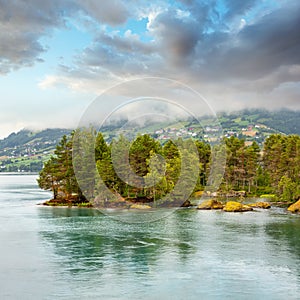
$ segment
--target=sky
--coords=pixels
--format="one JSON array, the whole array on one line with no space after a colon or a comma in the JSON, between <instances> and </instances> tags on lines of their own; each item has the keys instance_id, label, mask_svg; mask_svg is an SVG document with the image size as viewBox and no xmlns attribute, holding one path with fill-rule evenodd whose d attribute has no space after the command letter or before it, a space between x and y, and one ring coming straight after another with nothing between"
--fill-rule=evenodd
<instances>
[{"instance_id":1,"label":"sky","mask_svg":"<svg viewBox=\"0 0 300 300\"><path fill-rule=\"evenodd\" d=\"M140 78L151 77L160 77L175 80L189 86L201 94L207 100L214 111L227 110L227 111L258 107L270 109L288 108L296 110L300 108L300 1L296 0L198 0L155 0L151 1L137 0L13 0L0 0L0 139L23 128L38 129L60 127L75 128L81 117L97 96L117 84ZM111 106L103 100L103 111L109 113ZM144 95L142 89L136 86L136 94Z\"/></svg>"}]
</instances>

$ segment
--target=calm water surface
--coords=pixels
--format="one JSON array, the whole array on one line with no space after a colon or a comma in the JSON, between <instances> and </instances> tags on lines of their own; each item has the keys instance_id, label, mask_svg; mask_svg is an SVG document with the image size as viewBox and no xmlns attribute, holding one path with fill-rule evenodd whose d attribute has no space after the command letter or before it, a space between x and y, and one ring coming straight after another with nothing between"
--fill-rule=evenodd
<instances>
[{"instance_id":1,"label":"calm water surface","mask_svg":"<svg viewBox=\"0 0 300 300\"><path fill-rule=\"evenodd\" d=\"M155 222L139 224L122 223L95 210L41 207L36 204L50 197L49 193L39 190L36 184L36 175L0 175L0 299L228 299L300 299L300 216L287 214L283 209L275 208L265 211L232 214L215 211L197 211L192 209L178 210L166 218ZM129 216L134 212L124 212Z\"/></svg>"}]
</instances>

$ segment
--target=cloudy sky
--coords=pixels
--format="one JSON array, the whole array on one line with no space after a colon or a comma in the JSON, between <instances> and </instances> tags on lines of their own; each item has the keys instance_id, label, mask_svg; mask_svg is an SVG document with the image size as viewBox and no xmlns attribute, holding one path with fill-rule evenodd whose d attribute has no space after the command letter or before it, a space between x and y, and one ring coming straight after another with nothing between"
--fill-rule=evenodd
<instances>
[{"instance_id":1,"label":"cloudy sky","mask_svg":"<svg viewBox=\"0 0 300 300\"><path fill-rule=\"evenodd\" d=\"M0 0L0 138L22 128L65 127L76 126L81 116L97 95L114 85L128 80L150 76L164 77L177 80L192 87L205 97L214 110L234 110L253 107L300 109L300 0L205 0L179 0L175 1L159 0L150 1L138 0L13 0ZM103 103L103 110L109 107L108 103ZM137 93L144 94L137 88Z\"/></svg>"}]
</instances>

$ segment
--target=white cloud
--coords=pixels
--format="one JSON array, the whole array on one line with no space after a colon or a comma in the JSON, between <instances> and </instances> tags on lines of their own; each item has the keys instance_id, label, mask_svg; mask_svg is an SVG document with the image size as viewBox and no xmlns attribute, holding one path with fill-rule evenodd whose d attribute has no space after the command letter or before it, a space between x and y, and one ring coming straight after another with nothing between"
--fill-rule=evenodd
<instances>
[{"instance_id":1,"label":"white cloud","mask_svg":"<svg viewBox=\"0 0 300 300\"><path fill-rule=\"evenodd\" d=\"M45 95L53 92L55 99L57 90L66 92L66 87L73 92L70 97L86 94L97 95L113 85L130 79L148 76L158 76L176 79L191 86L203 94L210 102L215 109L234 109L246 107L278 107L286 105L292 108L299 108L300 44L300 6L298 1L282 2L281 6L275 5L262 7L261 1L252 0L238 1L224 0L226 8L222 11L215 5L215 1L200 1L184 0L171 2L159 0L150 3L142 0L130 1L117 0L109 1L48 0L8 1L0 0L0 72L5 75L21 68L35 66L48 48L41 41L44 36L65 27L67 22L80 23L93 37L91 43L75 53L70 53L72 65L58 65L56 70L47 69L38 84L39 92L44 93L40 107L49 100ZM71 100L65 100L65 93L59 101L70 106ZM130 20L137 28L129 28L126 22ZM28 110L36 110L36 102ZM16 118L21 116L29 122L22 114L14 114ZM146 26L142 18L149 18ZM143 93L142 89L137 89L136 93ZM60 117L64 119L63 112Z\"/></svg>"},{"instance_id":2,"label":"white cloud","mask_svg":"<svg viewBox=\"0 0 300 300\"><path fill-rule=\"evenodd\" d=\"M38 83L38 87L42 89L46 89L54 86L60 81L58 76L52 75L46 75L45 78Z\"/></svg>"},{"instance_id":3,"label":"white cloud","mask_svg":"<svg viewBox=\"0 0 300 300\"><path fill-rule=\"evenodd\" d=\"M240 21L240 23L238 29L239 31L243 29L246 25L247 24L246 20L242 18Z\"/></svg>"}]
</instances>

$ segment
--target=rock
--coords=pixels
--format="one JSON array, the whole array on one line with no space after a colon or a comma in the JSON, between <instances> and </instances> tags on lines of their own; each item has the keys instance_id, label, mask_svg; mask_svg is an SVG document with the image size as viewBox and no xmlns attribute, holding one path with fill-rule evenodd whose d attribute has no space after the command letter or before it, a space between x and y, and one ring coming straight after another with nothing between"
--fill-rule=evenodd
<instances>
[{"instance_id":1,"label":"rock","mask_svg":"<svg viewBox=\"0 0 300 300\"><path fill-rule=\"evenodd\" d=\"M189 200L186 200L182 203L181 207L189 207L193 206Z\"/></svg>"},{"instance_id":2,"label":"rock","mask_svg":"<svg viewBox=\"0 0 300 300\"><path fill-rule=\"evenodd\" d=\"M224 211L229 212L239 212L252 211L253 209L253 208L247 205L244 205L238 202L234 201L228 201L225 205L223 209Z\"/></svg>"},{"instance_id":3,"label":"rock","mask_svg":"<svg viewBox=\"0 0 300 300\"><path fill-rule=\"evenodd\" d=\"M236 196L243 197L247 196L246 195L246 191L236 191Z\"/></svg>"},{"instance_id":4,"label":"rock","mask_svg":"<svg viewBox=\"0 0 300 300\"><path fill-rule=\"evenodd\" d=\"M152 207L148 205L142 204L133 204L129 207L132 209L143 209L141 210L146 209L151 209Z\"/></svg>"},{"instance_id":5,"label":"rock","mask_svg":"<svg viewBox=\"0 0 300 300\"><path fill-rule=\"evenodd\" d=\"M223 209L223 204L219 201L212 199L208 200L207 200L203 202L198 205L197 209L201 210L218 209Z\"/></svg>"},{"instance_id":6,"label":"rock","mask_svg":"<svg viewBox=\"0 0 300 300\"><path fill-rule=\"evenodd\" d=\"M241 198L246 196L246 192L244 191L236 191L230 190L232 191L224 192L220 192L219 191L218 196L226 198L236 197L240 197Z\"/></svg>"},{"instance_id":7,"label":"rock","mask_svg":"<svg viewBox=\"0 0 300 300\"><path fill-rule=\"evenodd\" d=\"M194 193L194 197L201 197L204 193L204 191L198 191Z\"/></svg>"},{"instance_id":8,"label":"rock","mask_svg":"<svg viewBox=\"0 0 300 300\"><path fill-rule=\"evenodd\" d=\"M293 212L291 213L295 213L300 212L300 198L298 201L288 207L288 211Z\"/></svg>"},{"instance_id":9,"label":"rock","mask_svg":"<svg viewBox=\"0 0 300 300\"><path fill-rule=\"evenodd\" d=\"M260 201L260 202L253 203L248 205L248 206L256 208L269 209L271 206L269 202L264 202Z\"/></svg>"}]
</instances>

